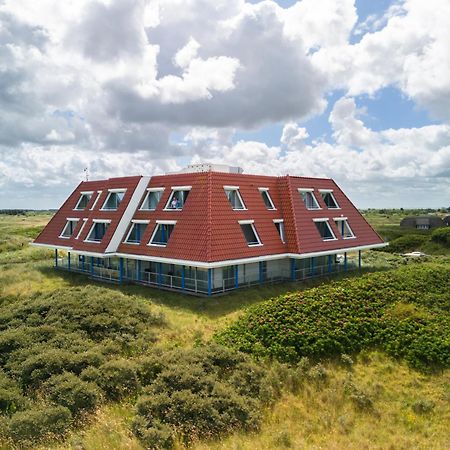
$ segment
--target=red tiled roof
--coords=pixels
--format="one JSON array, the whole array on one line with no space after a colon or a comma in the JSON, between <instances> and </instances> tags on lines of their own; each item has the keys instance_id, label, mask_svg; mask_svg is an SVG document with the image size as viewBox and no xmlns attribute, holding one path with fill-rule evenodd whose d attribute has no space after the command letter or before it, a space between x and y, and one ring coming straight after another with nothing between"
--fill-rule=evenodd
<instances>
[{"instance_id":1,"label":"red tiled roof","mask_svg":"<svg viewBox=\"0 0 450 450\"><path fill-rule=\"evenodd\" d=\"M155 211L138 210L147 192L142 194L137 208L132 217L136 220L148 220L149 224L139 245L124 243L129 227L121 238L117 253L203 262L213 262L237 259L291 253L301 254L380 244L384 243L332 179L325 179L285 176L279 177L213 172L162 175L151 177L147 188L164 187L162 197ZM84 182L80 184L34 242L56 246L70 246L76 251L103 253L121 218L141 177L126 177L93 182ZM158 220L173 220L177 222L166 247L147 245ZM119 210L113 212L99 211L109 188L128 188ZM173 186L193 186L182 210L165 210L165 206L171 194ZM112 219L102 243L84 243L92 224L92 219ZM238 220L252 220L263 245L259 246L248 246ZM71 239L58 238L67 220L72 217L87 218L88 222L79 238L75 240L82 223L82 219L78 223ZM246 210L233 210L223 190L226 185L238 186L245 205ZM103 191L93 211L88 210L94 202L95 193L84 211L73 211L81 191ZM316 218L327 218L337 240L323 241L313 221ZM297 188L313 188L321 210L307 210ZM341 216L348 217L348 222L356 237L352 239L342 239L332 218ZM317 189L332 189L340 209L328 209ZM261 187L268 188L276 210L267 210L259 190ZM286 243L282 242L273 222L274 218L284 220Z\"/></svg>"}]
</instances>

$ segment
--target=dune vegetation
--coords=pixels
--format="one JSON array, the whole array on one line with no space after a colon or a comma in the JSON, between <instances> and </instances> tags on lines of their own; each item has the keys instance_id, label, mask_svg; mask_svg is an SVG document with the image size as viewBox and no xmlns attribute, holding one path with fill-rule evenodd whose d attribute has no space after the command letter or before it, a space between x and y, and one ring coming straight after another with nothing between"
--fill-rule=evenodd
<instances>
[{"instance_id":1,"label":"dune vegetation","mask_svg":"<svg viewBox=\"0 0 450 450\"><path fill-rule=\"evenodd\" d=\"M30 214L19 216L0 216L0 448L104 449L183 448L207 449L342 448L444 449L449 447L448 423L450 415L449 260L445 251L418 261L383 252L370 252L364 255L364 274L348 274L345 278L257 287L216 298L197 298L134 285L120 287L96 283L85 276L52 269L52 253L26 245L49 220L50 214ZM436 245L445 246L444 235Z\"/></svg>"}]
</instances>

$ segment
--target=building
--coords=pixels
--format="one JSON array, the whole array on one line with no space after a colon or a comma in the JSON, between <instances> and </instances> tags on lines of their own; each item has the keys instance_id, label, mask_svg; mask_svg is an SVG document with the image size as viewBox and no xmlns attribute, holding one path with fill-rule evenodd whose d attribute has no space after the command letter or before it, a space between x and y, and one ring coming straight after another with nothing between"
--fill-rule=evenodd
<instances>
[{"instance_id":1,"label":"building","mask_svg":"<svg viewBox=\"0 0 450 450\"><path fill-rule=\"evenodd\" d=\"M426 230L445 226L444 223L440 217L436 216L418 216L416 217L407 217L403 219L400 224L400 227L405 228L411 228L421 230Z\"/></svg>"},{"instance_id":2,"label":"building","mask_svg":"<svg viewBox=\"0 0 450 450\"><path fill-rule=\"evenodd\" d=\"M132 282L179 290L202 295L221 293L244 286L281 280L300 280L351 269L346 253L357 252L361 265L361 251L386 245L332 179L286 176L277 177L242 174L242 169L201 165L188 168L179 173L148 177L138 176L81 182L32 244L55 249L55 265L59 268L86 273L91 277L118 282ZM67 256L61 257L57 250L62 250Z\"/></svg>"}]
</instances>

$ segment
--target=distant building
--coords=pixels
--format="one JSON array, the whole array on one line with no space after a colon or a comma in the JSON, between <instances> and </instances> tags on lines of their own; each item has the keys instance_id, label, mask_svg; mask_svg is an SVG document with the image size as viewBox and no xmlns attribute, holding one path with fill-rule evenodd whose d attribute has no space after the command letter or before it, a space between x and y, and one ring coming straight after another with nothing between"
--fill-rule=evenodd
<instances>
[{"instance_id":1,"label":"distant building","mask_svg":"<svg viewBox=\"0 0 450 450\"><path fill-rule=\"evenodd\" d=\"M440 217L436 216L420 216L416 217L407 217L402 220L399 227L406 228L411 228L421 230L425 230L437 228L444 226L444 221Z\"/></svg>"},{"instance_id":2,"label":"distant building","mask_svg":"<svg viewBox=\"0 0 450 450\"><path fill-rule=\"evenodd\" d=\"M130 282L206 295L221 293L244 286L280 280L301 280L349 269L346 252L359 252L359 266L361 262L361 251L386 245L332 179L321 178L260 176L243 174L240 168L204 164L185 169L178 173L147 177L138 176L83 182L76 188L35 241L34 245L55 249L55 264L58 268L85 273L92 278L118 282ZM61 259L58 255L59 248L67 253L67 258Z\"/></svg>"}]
</instances>

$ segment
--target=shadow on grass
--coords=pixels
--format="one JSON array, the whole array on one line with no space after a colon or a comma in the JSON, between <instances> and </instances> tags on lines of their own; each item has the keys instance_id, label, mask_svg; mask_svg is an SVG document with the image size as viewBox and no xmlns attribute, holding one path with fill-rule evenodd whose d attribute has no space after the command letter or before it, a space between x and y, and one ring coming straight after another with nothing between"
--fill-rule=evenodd
<instances>
[{"instance_id":1,"label":"shadow on grass","mask_svg":"<svg viewBox=\"0 0 450 450\"><path fill-rule=\"evenodd\" d=\"M360 271L356 270L327 277L304 280L305 281L270 283L236 290L223 295L208 297L198 297L184 293L165 290L156 287L133 284L126 284L121 286L91 279L86 274L70 272L46 266L38 269L48 277L60 277L73 286L81 286L90 285L101 286L107 289L119 290L126 295L135 295L143 298L157 305L194 313L204 316L210 319L219 318L242 309L271 299L289 293L301 291L309 288L348 278L358 277L362 274L386 270L379 268L364 268Z\"/></svg>"}]
</instances>

